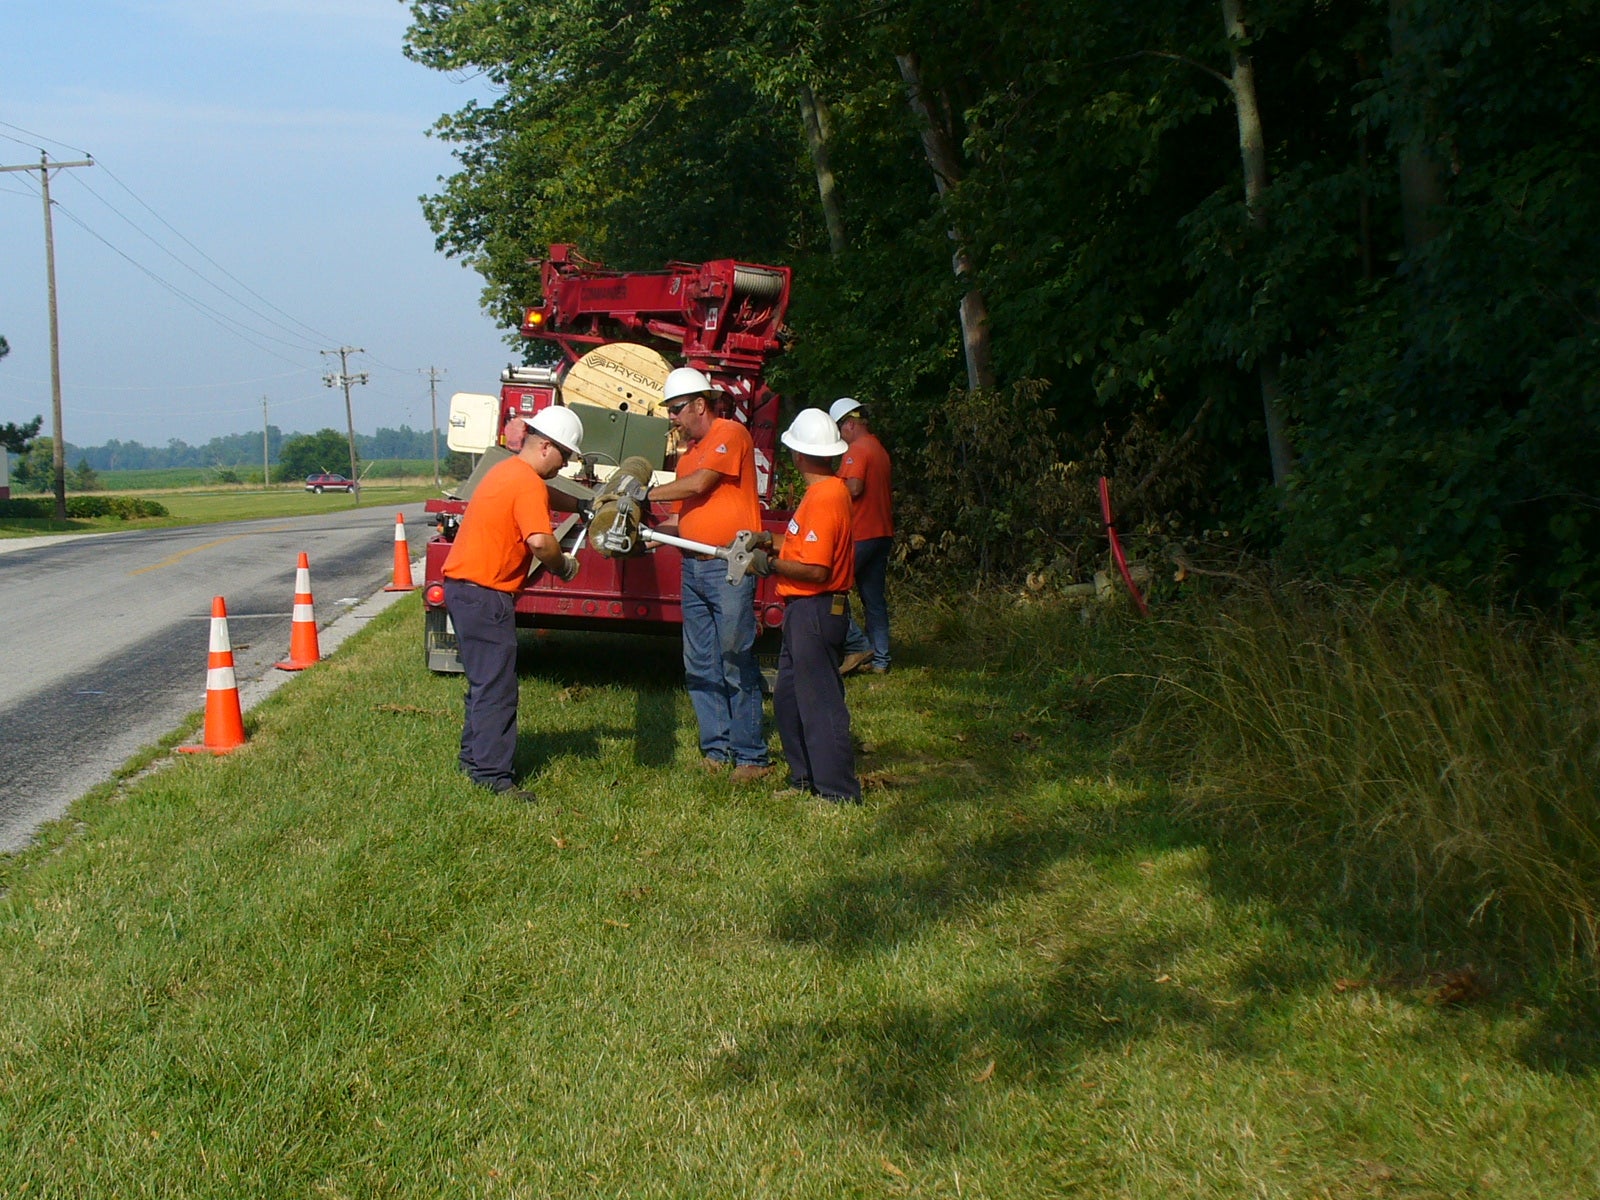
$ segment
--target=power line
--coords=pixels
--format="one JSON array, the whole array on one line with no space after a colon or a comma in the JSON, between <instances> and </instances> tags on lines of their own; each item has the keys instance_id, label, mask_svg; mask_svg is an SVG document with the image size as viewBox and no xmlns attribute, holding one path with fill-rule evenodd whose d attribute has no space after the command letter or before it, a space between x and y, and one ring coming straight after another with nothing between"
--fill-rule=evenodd
<instances>
[{"instance_id":1,"label":"power line","mask_svg":"<svg viewBox=\"0 0 1600 1200\"><path fill-rule=\"evenodd\" d=\"M151 216L197 255L221 274L252 297L306 332L308 343L306 349L338 339L303 322L256 291L220 264L168 221L103 162L96 160L96 164L120 188ZM296 337L306 336L295 333L226 291L179 257L93 189L85 188L98 200L145 237L214 289L261 319ZM11 129L35 139L72 149L70 145L1 120L0 127ZM27 146L31 143L0 132L0 136Z\"/></svg>"},{"instance_id":2,"label":"power line","mask_svg":"<svg viewBox=\"0 0 1600 1200\"><path fill-rule=\"evenodd\" d=\"M241 323L188 294L120 249L69 210L58 204L55 206L82 229L159 285L168 290L205 316L258 349L286 362L295 363L292 359L256 341L243 330ZM305 349L257 330L251 330L261 337L296 350Z\"/></svg>"},{"instance_id":3,"label":"power line","mask_svg":"<svg viewBox=\"0 0 1600 1200\"><path fill-rule=\"evenodd\" d=\"M310 339L235 296L180 257L89 186L83 183L81 186L133 229L175 262L224 297L258 318L292 337L301 339L307 343L306 349L314 349L324 338Z\"/></svg>"},{"instance_id":4,"label":"power line","mask_svg":"<svg viewBox=\"0 0 1600 1200\"><path fill-rule=\"evenodd\" d=\"M0 121L0 126L25 134L30 138L49 142L56 146L71 150L88 158L94 157L87 150L31 131L7 122ZM24 142L16 138L9 139L25 145L34 145L34 143ZM0 133L0 136L9 136ZM38 148L35 144L34 148Z\"/></svg>"},{"instance_id":5,"label":"power line","mask_svg":"<svg viewBox=\"0 0 1600 1200\"><path fill-rule=\"evenodd\" d=\"M325 342L338 340L304 323L256 292L219 264L169 223L114 173L108 168L104 168L106 174L157 220L188 246L225 276L255 298L311 334L316 342Z\"/></svg>"}]
</instances>

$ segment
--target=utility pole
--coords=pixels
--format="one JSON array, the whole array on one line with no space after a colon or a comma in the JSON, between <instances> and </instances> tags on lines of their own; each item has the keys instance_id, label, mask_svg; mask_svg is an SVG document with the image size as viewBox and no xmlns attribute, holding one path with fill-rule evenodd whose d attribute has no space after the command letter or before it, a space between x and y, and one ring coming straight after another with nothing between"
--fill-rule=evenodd
<instances>
[{"instance_id":1,"label":"utility pole","mask_svg":"<svg viewBox=\"0 0 1600 1200\"><path fill-rule=\"evenodd\" d=\"M325 350L318 352L325 355L338 354L340 359L340 370L336 373L326 373L323 378L326 386L343 388L346 409L350 467L350 477L354 483L351 494L359 506L359 481L350 391L351 383L367 384L368 372L360 372L352 376L348 371L348 356L353 353L365 353L361 348L342 346L336 350Z\"/></svg>"},{"instance_id":2,"label":"utility pole","mask_svg":"<svg viewBox=\"0 0 1600 1200\"><path fill-rule=\"evenodd\" d=\"M436 384L445 372L432 366L426 370L430 384L430 402L432 427L432 447L435 488L442 488L439 464L436 396Z\"/></svg>"},{"instance_id":3,"label":"utility pole","mask_svg":"<svg viewBox=\"0 0 1600 1200\"><path fill-rule=\"evenodd\" d=\"M268 431L268 398L264 395L262 399L263 411L263 486L266 491L270 484L269 450Z\"/></svg>"},{"instance_id":4,"label":"utility pole","mask_svg":"<svg viewBox=\"0 0 1600 1200\"><path fill-rule=\"evenodd\" d=\"M43 197L52 392L53 442L53 477L56 521L66 521L65 493L64 450L55 269L51 204L49 189L50 170L92 166L94 160L50 163L46 154L42 150L39 165L0 166L0 173L39 170Z\"/></svg>"}]
</instances>

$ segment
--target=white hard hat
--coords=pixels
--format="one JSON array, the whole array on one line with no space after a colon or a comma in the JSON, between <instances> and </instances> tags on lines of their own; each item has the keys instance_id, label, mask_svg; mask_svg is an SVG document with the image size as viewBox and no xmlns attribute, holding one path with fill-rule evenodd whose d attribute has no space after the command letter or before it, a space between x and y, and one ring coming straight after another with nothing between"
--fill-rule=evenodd
<instances>
[{"instance_id":1,"label":"white hard hat","mask_svg":"<svg viewBox=\"0 0 1600 1200\"><path fill-rule=\"evenodd\" d=\"M583 424L575 412L565 406L551 405L523 420L529 429L556 443L574 455L582 455L581 446L583 434Z\"/></svg>"},{"instance_id":2,"label":"white hard hat","mask_svg":"<svg viewBox=\"0 0 1600 1200\"><path fill-rule=\"evenodd\" d=\"M829 409L828 414L835 423L842 421L844 417L862 408L861 402L851 397L842 397L833 402Z\"/></svg>"},{"instance_id":3,"label":"white hard hat","mask_svg":"<svg viewBox=\"0 0 1600 1200\"><path fill-rule=\"evenodd\" d=\"M788 448L799 453L820 458L830 458L845 453L849 447L840 437L836 423L828 414L817 408L807 408L798 413L787 430L782 434L781 441Z\"/></svg>"},{"instance_id":4,"label":"white hard hat","mask_svg":"<svg viewBox=\"0 0 1600 1200\"><path fill-rule=\"evenodd\" d=\"M670 372L665 382L663 393L663 401L670 402L679 397L697 395L715 390L709 379L699 370L688 367L679 367Z\"/></svg>"}]
</instances>

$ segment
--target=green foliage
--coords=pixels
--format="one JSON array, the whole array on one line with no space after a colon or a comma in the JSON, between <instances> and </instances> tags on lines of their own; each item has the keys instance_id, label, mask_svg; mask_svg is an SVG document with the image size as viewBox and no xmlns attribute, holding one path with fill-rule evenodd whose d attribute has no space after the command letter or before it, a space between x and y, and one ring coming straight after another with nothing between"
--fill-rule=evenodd
<instances>
[{"instance_id":1,"label":"green foliage","mask_svg":"<svg viewBox=\"0 0 1600 1200\"><path fill-rule=\"evenodd\" d=\"M69 495L66 499L66 515L69 520L78 519L111 518L125 520L168 516L167 509L160 503L149 498L108 495ZM53 500L25 498L0 499L0 518L50 519L55 514Z\"/></svg>"},{"instance_id":2,"label":"green foliage","mask_svg":"<svg viewBox=\"0 0 1600 1200\"><path fill-rule=\"evenodd\" d=\"M67 486L75 491L84 492L97 490L100 486L99 478L96 472L85 459L80 458L78 464L67 475Z\"/></svg>"},{"instance_id":3,"label":"green foliage","mask_svg":"<svg viewBox=\"0 0 1600 1200\"><path fill-rule=\"evenodd\" d=\"M22 455L27 453L31 440L37 436L42 426L42 416L36 416L32 421L20 424L10 423L0 424L0 446L14 455Z\"/></svg>"},{"instance_id":4,"label":"green foliage","mask_svg":"<svg viewBox=\"0 0 1600 1200\"><path fill-rule=\"evenodd\" d=\"M456 146L461 169L425 206L441 245L484 273L489 306L504 315L535 294L534 258L548 241L573 242L620 267L730 255L793 265L792 345L771 376L798 404L852 394L869 398L912 508L938 515L923 534L972 546L970 561L1006 572L1029 569L1047 544L1073 562L1093 554L1092 510L1022 530L1036 468L1094 462L1129 500L1128 528L1231 526L1300 568L1373 578L1405 577L1589 611L1600 601L1595 327L1600 323L1600 85L1600 6L1594 0L1462 5L1443 0L1245 1L1246 44L1227 45L1221 6L1067 0L1048 6L961 6L938 0L874 7L747 0L731 8L569 0L539 6L418 0L407 53L439 70L483 70L503 91L495 103L444 117L437 132ZM985 295L1004 417L1026 422L1040 464L980 479L973 464L999 459L970 449L957 459L926 432L965 378L956 306L969 285ZM1246 209L1231 71L1236 50L1253 61L1268 171L1266 191ZM798 94L814 94L845 229L844 251L828 252ZM1298 466L1287 495L1270 484L1260 375L1263 364L1280 379ZM896 63L914 55L925 95L958 158L937 186ZM985 497L981 516L927 498L944 491ZM977 526L998 527L1016 553L977 548ZM950 271L955 236L976 269L967 283Z\"/></svg>"},{"instance_id":5,"label":"green foliage","mask_svg":"<svg viewBox=\"0 0 1600 1200\"><path fill-rule=\"evenodd\" d=\"M26 443L26 448L11 465L12 480L14 488L25 491L42 492L52 489L54 478L53 439L47 436L37 436Z\"/></svg>"},{"instance_id":6,"label":"green foliage","mask_svg":"<svg viewBox=\"0 0 1600 1200\"><path fill-rule=\"evenodd\" d=\"M1196 809L1224 818L1241 838L1282 840L1296 847L1295 875L1325 874L1348 902L1367 906L1389 929L1415 937L1462 936L1473 926L1502 953L1548 959L1578 951L1590 972L1600 972L1600 726L1593 699L1600 684L1600 663L1593 651L1539 623L1468 611L1441 592L1253 588L1173 618L1164 636L1173 651L1159 669L1158 701L1146 717L1146 746L1189 782Z\"/></svg>"},{"instance_id":7,"label":"green foliage","mask_svg":"<svg viewBox=\"0 0 1600 1200\"><path fill-rule=\"evenodd\" d=\"M326 428L313 435L302 435L288 439L282 446L273 478L279 482L292 482L318 472L349 474L349 442L347 434L342 434L330 428Z\"/></svg>"}]
</instances>

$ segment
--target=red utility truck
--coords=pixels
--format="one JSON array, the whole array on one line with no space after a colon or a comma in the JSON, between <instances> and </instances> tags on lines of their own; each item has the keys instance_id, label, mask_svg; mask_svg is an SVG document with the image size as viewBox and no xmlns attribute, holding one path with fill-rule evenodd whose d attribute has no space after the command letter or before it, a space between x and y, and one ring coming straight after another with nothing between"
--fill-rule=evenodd
<instances>
[{"instance_id":1,"label":"red utility truck","mask_svg":"<svg viewBox=\"0 0 1600 1200\"><path fill-rule=\"evenodd\" d=\"M483 469L505 456L505 424L553 404L566 404L584 423L584 456L550 482L554 488L594 490L625 457L647 458L658 482L670 479L680 446L660 399L670 366L694 366L723 391L722 413L746 424L753 438L764 529L779 532L791 514L774 510L779 398L762 380L765 361L783 348L783 324L791 283L790 269L720 260L697 264L675 262L658 271L621 273L584 259L569 245L552 245L541 270L542 302L524 310L520 335L552 344L559 353L552 365L506 368L498 396L457 395L451 399L450 448L484 455L477 472L455 495L425 503L437 529L427 547L424 581L425 649L430 670L460 672L454 635L443 605L442 569L472 486ZM681 625L679 551L663 545L626 557L606 557L587 545L580 518L558 513L557 534L565 547L576 545L581 570L573 582L564 584L538 569L516 599L517 623L526 627L677 634ZM758 580L755 603L759 629L777 630L783 617L773 576ZM645 517L648 525L664 519L670 506L658 505Z\"/></svg>"}]
</instances>

